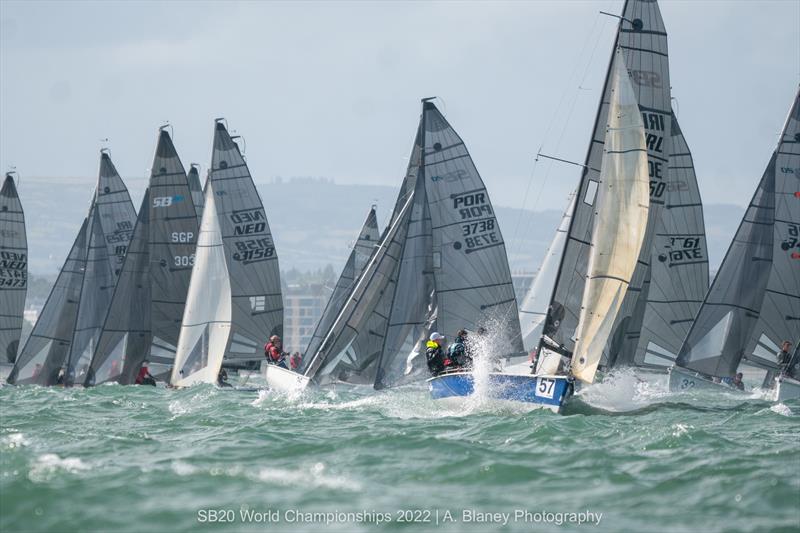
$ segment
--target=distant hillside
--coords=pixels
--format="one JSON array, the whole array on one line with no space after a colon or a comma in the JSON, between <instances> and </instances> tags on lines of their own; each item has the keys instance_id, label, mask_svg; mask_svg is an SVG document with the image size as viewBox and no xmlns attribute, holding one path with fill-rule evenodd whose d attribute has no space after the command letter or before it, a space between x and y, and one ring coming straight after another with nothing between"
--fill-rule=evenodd
<instances>
[{"instance_id":1,"label":"distant hillside","mask_svg":"<svg viewBox=\"0 0 800 533\"><path fill-rule=\"evenodd\" d=\"M296 178L292 180L276 180L258 185L274 236L282 270L296 269L306 271L322 268L331 263L338 273L349 252L349 246L359 230L370 205L377 204L380 224L384 225L394 205L397 189L385 186L339 185L326 180ZM29 240L31 273L50 277L58 271L88 209L93 189L85 179L30 178L22 181L20 192L25 211ZM511 267L515 271L535 271L559 223L562 198L549 202L554 209L539 212L496 206L497 215L507 246ZM744 209L730 205L706 205L705 211L712 269L720 262ZM144 177L127 180L137 210L146 184Z\"/></svg>"}]
</instances>

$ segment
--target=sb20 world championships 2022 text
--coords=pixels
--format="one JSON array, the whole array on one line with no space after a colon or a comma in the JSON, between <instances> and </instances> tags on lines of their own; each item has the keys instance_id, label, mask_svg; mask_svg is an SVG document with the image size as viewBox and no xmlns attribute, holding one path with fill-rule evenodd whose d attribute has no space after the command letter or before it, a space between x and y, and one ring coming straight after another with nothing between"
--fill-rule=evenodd
<instances>
[{"instance_id":1,"label":"sb20 world championships 2022 text","mask_svg":"<svg viewBox=\"0 0 800 533\"><path fill-rule=\"evenodd\" d=\"M448 509L400 509L392 511L363 510L353 511L304 511L297 509L279 510L273 509L259 510L243 507L237 510L231 509L198 509L197 514L197 522L205 523L228 524L232 523L295 524L381 524L390 523L423 524L433 525L459 523L470 524L489 524L506 525L510 523L551 524L555 525L570 524L588 524L599 525L604 514L590 511L568 512L534 511L526 509L515 509L511 511L490 512L473 509L452 510Z\"/></svg>"}]
</instances>

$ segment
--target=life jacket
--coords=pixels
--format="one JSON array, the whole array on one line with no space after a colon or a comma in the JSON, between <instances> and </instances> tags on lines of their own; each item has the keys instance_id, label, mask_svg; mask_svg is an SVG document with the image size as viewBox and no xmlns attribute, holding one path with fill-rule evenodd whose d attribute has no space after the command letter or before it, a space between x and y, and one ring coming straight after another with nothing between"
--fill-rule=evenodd
<instances>
[{"instance_id":1,"label":"life jacket","mask_svg":"<svg viewBox=\"0 0 800 533\"><path fill-rule=\"evenodd\" d=\"M279 362L282 358L282 354L280 350L274 345L270 342L265 345L265 354L268 358L274 362Z\"/></svg>"},{"instance_id":2,"label":"life jacket","mask_svg":"<svg viewBox=\"0 0 800 533\"><path fill-rule=\"evenodd\" d=\"M142 384L144 379L147 375L149 371L148 367L144 366L142 366L139 371L137 376L135 380L135 384Z\"/></svg>"}]
</instances>

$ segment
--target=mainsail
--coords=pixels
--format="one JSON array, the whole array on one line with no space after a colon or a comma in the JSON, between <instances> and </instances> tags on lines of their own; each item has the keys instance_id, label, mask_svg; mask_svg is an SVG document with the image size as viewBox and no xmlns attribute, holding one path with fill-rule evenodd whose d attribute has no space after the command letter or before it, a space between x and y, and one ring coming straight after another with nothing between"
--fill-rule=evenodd
<instances>
[{"instance_id":1,"label":"mainsail","mask_svg":"<svg viewBox=\"0 0 800 533\"><path fill-rule=\"evenodd\" d=\"M425 367L419 357L421 342L434 325L441 331L453 334L462 328L475 330L482 326L495 335L498 356L522 353L517 309L503 240L485 187L463 142L432 102L426 98L407 172L390 223L375 254L348 296L346 303L306 368L305 375L320 382L326 377L325 371L345 361L345 370L330 379L372 384L378 389L417 377Z\"/></svg>"},{"instance_id":2,"label":"mainsail","mask_svg":"<svg viewBox=\"0 0 800 533\"><path fill-rule=\"evenodd\" d=\"M27 289L27 267L28 263L27 244L24 214L12 173L8 173L0 190L0 362L12 364L16 361L23 322L23 314Z\"/></svg>"},{"instance_id":3,"label":"mainsail","mask_svg":"<svg viewBox=\"0 0 800 533\"><path fill-rule=\"evenodd\" d=\"M192 269L199 226L187 175L166 129L162 127L151 171L149 188L150 194L149 241L151 296L151 330L153 337L149 357L149 361L170 366L174 359Z\"/></svg>"},{"instance_id":4,"label":"mainsail","mask_svg":"<svg viewBox=\"0 0 800 533\"><path fill-rule=\"evenodd\" d=\"M84 219L81 228L37 321L8 378L8 382L14 384L28 384L51 385L56 384L61 370L69 351L77 318L80 295L86 263L87 235L88 220Z\"/></svg>"},{"instance_id":5,"label":"mainsail","mask_svg":"<svg viewBox=\"0 0 800 533\"><path fill-rule=\"evenodd\" d=\"M608 113L609 121L604 144L604 151L594 219L592 241L572 363L572 375L586 382L592 382L606 344L634 272L644 239L648 221L649 203L647 157L644 127L623 55L620 49L617 53L612 79L611 102Z\"/></svg>"},{"instance_id":6,"label":"mainsail","mask_svg":"<svg viewBox=\"0 0 800 533\"><path fill-rule=\"evenodd\" d=\"M149 238L150 194L147 188L144 195L138 215L133 236L128 247L124 264L118 279L92 361L86 385L90 385L113 381L125 384L133 383L140 366L147 355L151 344L150 317L151 300Z\"/></svg>"},{"instance_id":7,"label":"mainsail","mask_svg":"<svg viewBox=\"0 0 800 533\"><path fill-rule=\"evenodd\" d=\"M570 193L568 206L563 215L555 235L545 254L544 259L535 276L534 281L520 305L519 313L524 346L527 351L534 348L538 343L542 333L550 298L554 286L560 260L564 248L575 201L575 193Z\"/></svg>"},{"instance_id":8,"label":"mainsail","mask_svg":"<svg viewBox=\"0 0 800 533\"><path fill-rule=\"evenodd\" d=\"M658 223L652 252L651 269L640 299L640 337L634 353L631 349L634 343L627 343L616 361L616 365L627 365L665 367L673 363L708 290L709 282L708 256L702 205L691 153L673 112L671 128L671 148L666 195L666 203ZM636 338L637 331L628 331L629 338Z\"/></svg>"},{"instance_id":9,"label":"mainsail","mask_svg":"<svg viewBox=\"0 0 800 533\"><path fill-rule=\"evenodd\" d=\"M373 206L369 212L356 241L316 327L309 343L304 352L310 356L316 353L330 327L339 314L353 285L361 274L373 252L380 237L375 207Z\"/></svg>"},{"instance_id":10,"label":"mainsail","mask_svg":"<svg viewBox=\"0 0 800 533\"><path fill-rule=\"evenodd\" d=\"M184 315L178 357L170 379L174 385L186 385L198 382L215 382L221 364L233 367L254 367L263 357L261 350L264 340L273 334L282 335L283 308L278 258L264 208L245 161L237 145L229 134L222 120L217 120L215 130L211 171L207 186L203 220L205 230L203 254L193 269L190 293L191 304Z\"/></svg>"},{"instance_id":11,"label":"mainsail","mask_svg":"<svg viewBox=\"0 0 800 533\"><path fill-rule=\"evenodd\" d=\"M87 380L87 374L112 298L115 285L122 267L135 222L136 214L127 189L112 163L108 153L102 151L98 182L87 224L87 237L88 243L86 263L75 330L66 364L65 385L82 384Z\"/></svg>"},{"instance_id":12,"label":"mainsail","mask_svg":"<svg viewBox=\"0 0 800 533\"><path fill-rule=\"evenodd\" d=\"M784 339L795 343L800 336L800 210L800 184L796 172L800 165L800 92L798 90L777 147L770 160L731 244L676 360L676 364L709 376L730 377L735 373L743 356L774 349L773 353Z\"/></svg>"},{"instance_id":13,"label":"mainsail","mask_svg":"<svg viewBox=\"0 0 800 533\"><path fill-rule=\"evenodd\" d=\"M114 292L107 318L97 343L91 367L94 375L87 378L87 384L115 381L124 384L132 384L143 361L148 360L154 364L151 368L157 377L166 376L174 360L192 267L195 260L195 249L198 230L198 220L187 176L165 126L159 130L159 138L151 171L148 190L139 213L131 247L137 251L128 254L122 269L123 275ZM138 310L137 316L126 316L134 309Z\"/></svg>"},{"instance_id":14,"label":"mainsail","mask_svg":"<svg viewBox=\"0 0 800 533\"><path fill-rule=\"evenodd\" d=\"M650 203L647 231L640 252L639 261L616 319L603 359L613 358L620 350L640 293L648 274L653 234L665 197L671 121L670 91L666 32L657 2L650 0L627 0L624 5L600 103L598 110L561 262L544 329L544 335L568 352L574 352L575 341L573 337L578 325L590 251L596 198L600 184L600 170L603 154L610 100L613 60L617 48L621 50L631 78L634 92L644 123L650 185Z\"/></svg>"}]
</instances>

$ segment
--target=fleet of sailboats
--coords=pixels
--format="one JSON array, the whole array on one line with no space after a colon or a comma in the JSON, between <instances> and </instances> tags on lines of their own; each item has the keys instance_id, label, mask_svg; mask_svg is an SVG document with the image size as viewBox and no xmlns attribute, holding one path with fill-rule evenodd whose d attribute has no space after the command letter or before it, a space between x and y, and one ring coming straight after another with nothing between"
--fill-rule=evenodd
<instances>
[{"instance_id":1,"label":"fleet of sailboats","mask_svg":"<svg viewBox=\"0 0 800 533\"><path fill-rule=\"evenodd\" d=\"M460 401L482 389L492 398L560 412L577 389L625 366L669 375L669 390L738 390L730 384L737 372L757 369L766 374L763 385L776 401L800 397L800 377L792 372L800 362L800 91L796 94L777 145L715 278L710 282L708 250L701 197L691 152L673 111L666 30L656 0L627 0L623 7L582 173L533 284L518 306L502 234L486 186L460 136L430 98L424 99L408 166L386 228L380 231L374 205L369 211L297 369L266 363L262 349L266 339L283 334L283 298L278 257L267 217L272 198L263 204L238 141L222 118L215 121L211 160L204 186L197 163L185 171L167 125L160 128L148 184L138 214L107 150L101 150L99 178L89 209L32 332L20 350L28 261L25 220L13 173L7 174L0 191L0 368L10 369L8 384L83 386L138 383L145 368L172 387L225 383L225 372L261 371L269 389L298 392L310 386L362 386L379 390L424 380L435 400ZM460 330L468 331L474 367L454 367L430 377L424 344L435 331L453 337Z\"/></svg>"}]
</instances>

